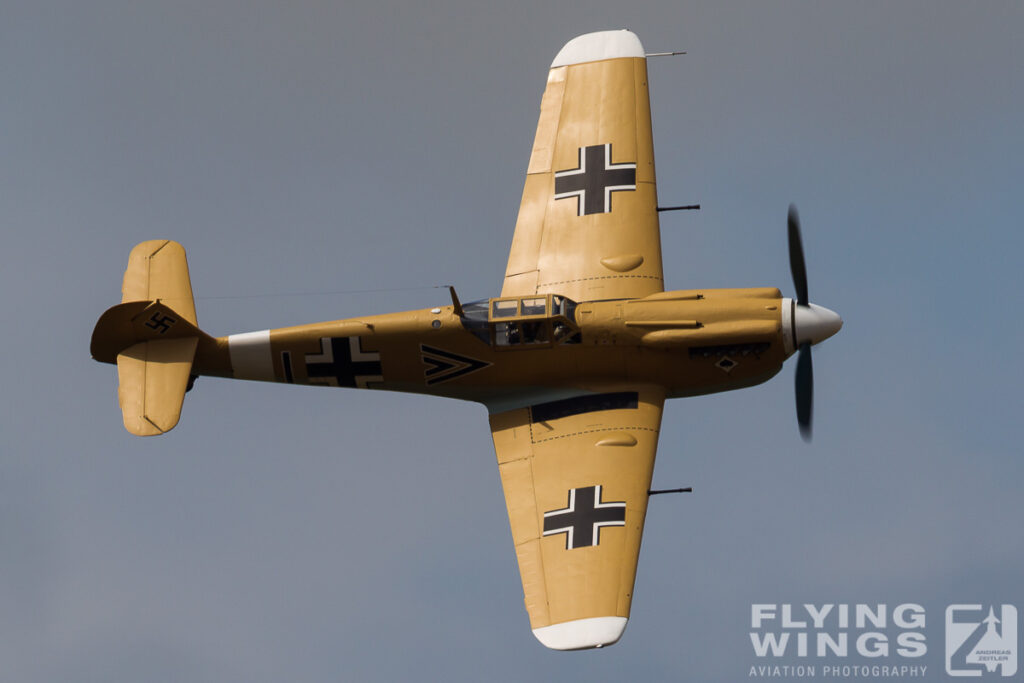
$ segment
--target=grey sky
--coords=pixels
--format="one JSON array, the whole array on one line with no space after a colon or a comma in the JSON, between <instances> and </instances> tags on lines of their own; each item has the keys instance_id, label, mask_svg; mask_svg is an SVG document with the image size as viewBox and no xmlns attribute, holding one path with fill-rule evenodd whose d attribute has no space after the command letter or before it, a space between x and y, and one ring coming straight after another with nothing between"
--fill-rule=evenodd
<instances>
[{"instance_id":1,"label":"grey sky","mask_svg":"<svg viewBox=\"0 0 1024 683\"><path fill-rule=\"evenodd\" d=\"M743 680L755 660L749 638L751 602L919 602L929 610L927 666L942 670L942 612L949 603L987 601L1024 606L1019 383L1024 378L1021 211L1024 5L1018 2L791 3L787 2L487 3L173 2L0 2L0 310L6 329L0 428L0 679L16 681L545 680ZM695 487L691 496L656 498L650 506L631 621L622 642L604 652L552 653L530 634L484 410L478 405L385 393L336 391L199 379L174 433L154 439L131 438L120 425L114 369L88 360L88 338L98 314L116 302L129 248L145 239L172 238L187 247L200 325L215 335L444 303L447 295L429 285L454 283L465 301L499 292L548 64L564 42L581 33L622 26L635 30L649 51L684 49L690 54L649 64L660 201L702 203L703 211L662 216L663 251L668 288L776 285L791 293L785 241L786 205L801 207L812 299L843 314L845 329L815 351L816 432L810 447L798 439L790 363L768 384L746 391L666 404L655 485ZM217 298L262 293L402 288L412 291L299 297Z\"/></svg>"}]
</instances>

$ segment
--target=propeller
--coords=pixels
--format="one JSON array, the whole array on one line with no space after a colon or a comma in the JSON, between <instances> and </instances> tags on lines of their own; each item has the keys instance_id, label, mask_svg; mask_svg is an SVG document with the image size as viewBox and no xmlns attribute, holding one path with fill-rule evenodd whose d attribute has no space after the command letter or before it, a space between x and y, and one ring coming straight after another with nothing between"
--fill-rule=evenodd
<instances>
[{"instance_id":1,"label":"propeller","mask_svg":"<svg viewBox=\"0 0 1024 683\"><path fill-rule=\"evenodd\" d=\"M795 377L795 392L798 424L802 438L807 442L811 441L812 431L811 425L813 404L813 367L810 342L806 342L800 346Z\"/></svg>"},{"instance_id":2,"label":"propeller","mask_svg":"<svg viewBox=\"0 0 1024 683\"><path fill-rule=\"evenodd\" d=\"M797 297L793 311L794 344L798 347L798 357L795 378L795 393L798 425L804 441L810 441L812 434L813 390L813 378L812 345L835 333L843 325L840 317L827 309L809 303L806 268L803 250L799 217L795 205L790 204L787 222L790 266Z\"/></svg>"},{"instance_id":3,"label":"propeller","mask_svg":"<svg viewBox=\"0 0 1024 683\"><path fill-rule=\"evenodd\" d=\"M809 302L806 268L803 250L799 217L795 204L790 204L787 217L788 239L790 266L796 292L798 305L807 306Z\"/></svg>"}]
</instances>

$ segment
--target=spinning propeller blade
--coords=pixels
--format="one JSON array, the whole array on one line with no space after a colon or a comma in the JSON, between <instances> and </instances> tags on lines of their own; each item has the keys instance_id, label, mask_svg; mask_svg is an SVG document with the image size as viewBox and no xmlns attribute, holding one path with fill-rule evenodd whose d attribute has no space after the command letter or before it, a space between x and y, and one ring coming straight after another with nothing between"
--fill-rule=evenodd
<instances>
[{"instance_id":1,"label":"spinning propeller blade","mask_svg":"<svg viewBox=\"0 0 1024 683\"><path fill-rule=\"evenodd\" d=\"M789 254L791 271L797 296L797 305L807 306L809 302L806 268L802 244L799 216L795 204L790 204L788 212L788 232Z\"/></svg>"},{"instance_id":2,"label":"spinning propeller blade","mask_svg":"<svg viewBox=\"0 0 1024 683\"><path fill-rule=\"evenodd\" d=\"M813 369L811 347L811 343L805 343L800 346L795 377L795 392L798 423L801 435L806 442L811 440L812 430L811 426L813 403Z\"/></svg>"},{"instance_id":3,"label":"spinning propeller blade","mask_svg":"<svg viewBox=\"0 0 1024 683\"><path fill-rule=\"evenodd\" d=\"M795 393L798 423L804 441L810 441L812 432L813 392L813 367L811 346L835 334L842 326L842 320L834 311L809 303L806 267L803 250L799 217L795 205L790 204L787 222L790 266L797 297L792 311L793 343L799 352L795 378Z\"/></svg>"}]
</instances>

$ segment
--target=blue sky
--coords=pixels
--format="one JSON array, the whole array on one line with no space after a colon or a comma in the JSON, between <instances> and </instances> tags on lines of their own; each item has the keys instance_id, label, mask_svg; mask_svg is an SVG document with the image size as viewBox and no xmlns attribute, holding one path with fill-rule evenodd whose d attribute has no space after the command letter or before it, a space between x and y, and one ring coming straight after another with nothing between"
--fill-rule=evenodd
<instances>
[{"instance_id":1,"label":"blue sky","mask_svg":"<svg viewBox=\"0 0 1024 683\"><path fill-rule=\"evenodd\" d=\"M794 3L788 2L489 3L139 2L44 0L0 3L0 218L0 312L7 323L0 416L0 656L5 679L31 681L451 680L741 680L756 661L749 639L751 603L921 603L928 611L926 664L938 680L943 664L942 611L953 602L1024 603L1019 398L1022 362L1021 207L1024 6L1015 2ZM746 391L667 403L654 484L693 487L695 493L651 502L630 625L621 643L603 652L552 653L529 633L485 412L477 405L411 396L199 379L174 433L154 439L134 439L120 426L114 369L89 360L88 338L98 314L116 301L129 248L145 239L172 238L187 247L200 326L217 335L445 303L446 294L429 286L454 282L464 301L498 294L548 65L562 44L577 34L622 26L636 31L649 51L688 50L649 64L659 195L663 204L701 202L703 211L662 215L667 287L791 286L785 244L786 206L796 201L803 221L812 299L843 314L843 332L815 349L815 441L804 445L795 425L791 362L772 382ZM399 289L359 294L279 294Z\"/></svg>"}]
</instances>

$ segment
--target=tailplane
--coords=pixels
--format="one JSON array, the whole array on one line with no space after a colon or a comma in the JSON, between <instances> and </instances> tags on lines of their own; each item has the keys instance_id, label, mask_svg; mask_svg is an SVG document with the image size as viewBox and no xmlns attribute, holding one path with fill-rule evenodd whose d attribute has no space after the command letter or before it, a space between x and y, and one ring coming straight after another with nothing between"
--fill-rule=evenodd
<instances>
[{"instance_id":1,"label":"tailplane","mask_svg":"<svg viewBox=\"0 0 1024 683\"><path fill-rule=\"evenodd\" d=\"M173 428L178 422L185 393L191 384L193 363L198 343L209 336L198 329L185 252L181 244L168 240L153 240L139 244L131 251L122 289L122 303L107 310L96 323L91 342L91 353L95 360L117 364L119 381L118 395L126 430L142 437L162 434Z\"/></svg>"}]
</instances>

